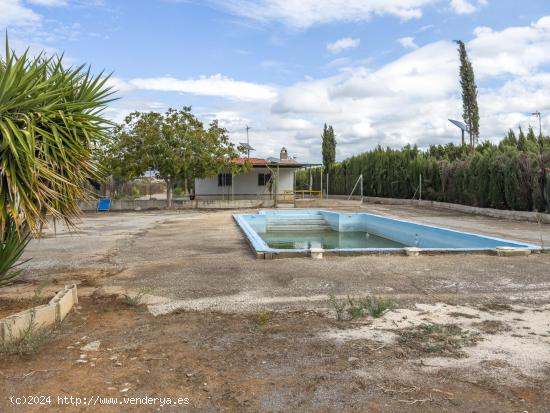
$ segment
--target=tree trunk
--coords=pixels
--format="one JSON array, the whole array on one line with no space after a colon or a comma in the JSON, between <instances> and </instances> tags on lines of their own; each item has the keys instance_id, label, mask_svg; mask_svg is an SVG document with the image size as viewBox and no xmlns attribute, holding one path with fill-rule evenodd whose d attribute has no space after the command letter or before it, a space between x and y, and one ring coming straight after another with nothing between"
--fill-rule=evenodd
<instances>
[{"instance_id":1,"label":"tree trunk","mask_svg":"<svg viewBox=\"0 0 550 413\"><path fill-rule=\"evenodd\" d=\"M172 182L171 178L167 178L165 179L166 185L166 196L167 208L170 209L172 208Z\"/></svg>"},{"instance_id":2,"label":"tree trunk","mask_svg":"<svg viewBox=\"0 0 550 413\"><path fill-rule=\"evenodd\" d=\"M187 195L189 195L189 185L188 180L186 177L183 181L184 185L184 193Z\"/></svg>"}]
</instances>

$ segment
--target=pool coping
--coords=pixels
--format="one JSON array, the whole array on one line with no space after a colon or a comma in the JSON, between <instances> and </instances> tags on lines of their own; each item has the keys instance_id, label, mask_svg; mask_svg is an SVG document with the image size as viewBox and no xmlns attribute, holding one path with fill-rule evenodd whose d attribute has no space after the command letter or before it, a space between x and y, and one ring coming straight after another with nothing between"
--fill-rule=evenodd
<instances>
[{"instance_id":1,"label":"pool coping","mask_svg":"<svg viewBox=\"0 0 550 413\"><path fill-rule=\"evenodd\" d=\"M524 251L528 253L550 251L550 247L542 247L520 241L506 239L443 227L429 224L421 223L405 219L399 219L382 215L361 212L331 211L320 209L310 210L312 209L297 210L287 209L289 210L261 210L256 214L232 214L234 219L244 234L256 257L265 259L310 256L310 249L281 249L271 248L267 244L249 224L244 217L260 215L282 215L286 213L296 215L321 212L354 215L368 215L401 222L424 226L430 228L448 231L453 233L470 235L505 243L513 243L519 245L516 251ZM361 248L327 249L323 250L324 255L350 256L359 255L382 255L386 254L407 256L407 247L402 248ZM422 255L453 254L480 254L497 255L497 248L419 248L418 253ZM275 214L265 214L269 211Z\"/></svg>"}]
</instances>

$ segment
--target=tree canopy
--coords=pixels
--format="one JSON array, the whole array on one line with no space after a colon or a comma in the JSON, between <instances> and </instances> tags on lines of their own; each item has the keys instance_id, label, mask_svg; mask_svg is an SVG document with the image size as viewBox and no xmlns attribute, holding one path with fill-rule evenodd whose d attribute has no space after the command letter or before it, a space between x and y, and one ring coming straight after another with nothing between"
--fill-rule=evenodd
<instances>
[{"instance_id":1,"label":"tree canopy","mask_svg":"<svg viewBox=\"0 0 550 413\"><path fill-rule=\"evenodd\" d=\"M134 112L127 116L122 124L115 129L111 143L106 149L105 163L115 179L130 180L144 175L147 171L151 171L166 182L167 190L167 206L171 207L172 190L176 181L182 183L187 190L193 178L202 178L215 175L224 167L236 172L241 167L230 161L238 157L239 150L229 140L227 132L215 119L207 127L193 114L190 107L185 107L180 110L170 109L163 114L155 112Z\"/></svg>"}]
</instances>

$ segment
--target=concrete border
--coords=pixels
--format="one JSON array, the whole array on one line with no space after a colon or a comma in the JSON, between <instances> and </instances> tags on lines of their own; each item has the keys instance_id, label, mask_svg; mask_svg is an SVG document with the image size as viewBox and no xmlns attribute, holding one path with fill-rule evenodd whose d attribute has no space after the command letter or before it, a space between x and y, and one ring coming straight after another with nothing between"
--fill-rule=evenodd
<instances>
[{"instance_id":1,"label":"concrete border","mask_svg":"<svg viewBox=\"0 0 550 413\"><path fill-rule=\"evenodd\" d=\"M411 256L447 253L478 254L496 254L496 246L512 246L514 250L526 250L530 252L537 252L550 251L550 248L544 248L522 242L462 231L400 219L368 213L353 213L318 210L262 210L255 214L233 214L233 218L243 233L257 258L265 259L286 258L311 256L310 249L278 249L269 247L249 220L256 217L276 215L280 216L289 215L301 215L322 214L333 229L340 231L346 231L347 224L340 221L344 218L350 218L352 223L357 226L356 217L370 217L370 228L364 229L372 234L383 236L406 245L418 245L413 242L412 234L434 238L434 234L446 238L440 247L423 247L414 249L414 254L406 253L409 247L397 248L355 248L329 249L324 251L324 255L354 255L393 254ZM457 247L456 241L468 241L470 245ZM338 220L330 219L326 216L336 216ZM403 226L407 226L407 231L403 230ZM453 237L452 242L449 241L448 237ZM488 240L491 245L487 245ZM450 245L446 246L445 242ZM393 238L390 234L394 234Z\"/></svg>"},{"instance_id":2,"label":"concrete border","mask_svg":"<svg viewBox=\"0 0 550 413\"><path fill-rule=\"evenodd\" d=\"M31 324L36 328L44 328L60 322L64 319L73 307L78 301L77 288L75 283L71 286L66 286L60 291L46 304L22 311L7 317L0 319L0 345L4 345L16 340L28 329Z\"/></svg>"},{"instance_id":3,"label":"concrete border","mask_svg":"<svg viewBox=\"0 0 550 413\"><path fill-rule=\"evenodd\" d=\"M535 222L539 222L546 224L550 224L550 214L525 211L505 210L475 207L459 204L439 202L435 201L388 198L372 197L364 197L364 203L395 205L409 205L414 206L438 208L458 211L464 213L503 219Z\"/></svg>"},{"instance_id":4,"label":"concrete border","mask_svg":"<svg viewBox=\"0 0 550 413\"><path fill-rule=\"evenodd\" d=\"M172 202L172 209L222 209L269 208L274 206L274 200L250 199L233 200L209 199L198 199L194 200L184 199L174 199ZM139 200L119 199L111 201L110 211L114 212L119 211L133 211L162 210L166 209L166 200ZM98 200L79 202L79 208L85 212L96 212Z\"/></svg>"},{"instance_id":5,"label":"concrete border","mask_svg":"<svg viewBox=\"0 0 550 413\"><path fill-rule=\"evenodd\" d=\"M354 199L350 200L337 198L331 198L327 199L296 199L294 205L295 203L295 208L325 208L348 207L356 207L361 205L362 203L360 199Z\"/></svg>"}]
</instances>

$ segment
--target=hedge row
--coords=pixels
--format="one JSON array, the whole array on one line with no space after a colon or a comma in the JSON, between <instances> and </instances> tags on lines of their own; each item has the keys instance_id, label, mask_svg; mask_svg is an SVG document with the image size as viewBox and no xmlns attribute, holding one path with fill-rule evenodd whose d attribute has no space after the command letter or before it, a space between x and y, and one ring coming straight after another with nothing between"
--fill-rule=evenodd
<instances>
[{"instance_id":1,"label":"hedge row","mask_svg":"<svg viewBox=\"0 0 550 413\"><path fill-rule=\"evenodd\" d=\"M512 131L498 145L487 142L480 145L473 151L467 146L457 146L452 144L432 146L426 151L422 151L415 147L407 146L399 150L379 147L371 151L354 156L334 165L329 172L329 194L349 195L360 174L363 174L363 192L365 196L400 198L419 198L420 175L422 179L422 199L493 208L531 211L550 212L550 137L536 137L531 129L526 136L521 130L518 138ZM310 180L310 171L304 170L297 173L297 186L301 189L308 189ZM311 171L314 190L320 188L320 167ZM360 192L356 188L355 195Z\"/></svg>"}]
</instances>

